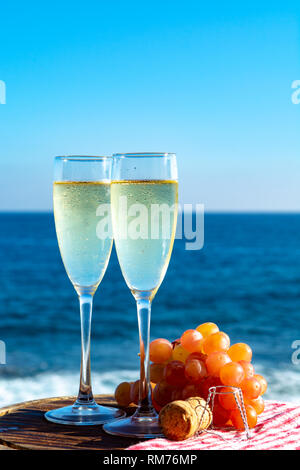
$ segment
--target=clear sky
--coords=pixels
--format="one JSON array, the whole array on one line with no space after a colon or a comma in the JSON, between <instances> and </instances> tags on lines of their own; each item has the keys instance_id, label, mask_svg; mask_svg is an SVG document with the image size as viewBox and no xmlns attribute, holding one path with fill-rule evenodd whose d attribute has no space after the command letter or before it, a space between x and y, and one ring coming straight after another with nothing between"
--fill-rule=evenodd
<instances>
[{"instance_id":1,"label":"clear sky","mask_svg":"<svg viewBox=\"0 0 300 470\"><path fill-rule=\"evenodd\" d=\"M6 83L6 104L0 104L0 210L51 210L53 156L65 154L109 154L117 152L160 151L176 152L178 156L181 201L189 203L203 202L207 210L300 210L300 106L292 103L292 82L300 79L300 1L185 1L168 0L132 1L105 0L78 2L52 0L48 2L19 1L1 2L0 15L0 79Z\"/></svg>"}]
</instances>

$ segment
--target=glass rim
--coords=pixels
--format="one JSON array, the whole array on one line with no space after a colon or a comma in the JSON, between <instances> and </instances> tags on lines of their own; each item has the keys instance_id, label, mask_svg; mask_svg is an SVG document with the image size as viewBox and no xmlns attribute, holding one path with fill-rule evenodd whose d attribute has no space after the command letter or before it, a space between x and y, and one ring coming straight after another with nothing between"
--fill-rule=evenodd
<instances>
[{"instance_id":1,"label":"glass rim","mask_svg":"<svg viewBox=\"0 0 300 470\"><path fill-rule=\"evenodd\" d=\"M98 161L111 160L112 158L112 156L103 156L85 155L66 155L62 156L56 156L55 155L54 160L69 161L85 161L83 162L90 161Z\"/></svg>"},{"instance_id":2,"label":"glass rim","mask_svg":"<svg viewBox=\"0 0 300 470\"><path fill-rule=\"evenodd\" d=\"M114 158L161 158L172 157L176 157L176 154L173 152L138 152L136 153L116 153L111 156Z\"/></svg>"}]
</instances>

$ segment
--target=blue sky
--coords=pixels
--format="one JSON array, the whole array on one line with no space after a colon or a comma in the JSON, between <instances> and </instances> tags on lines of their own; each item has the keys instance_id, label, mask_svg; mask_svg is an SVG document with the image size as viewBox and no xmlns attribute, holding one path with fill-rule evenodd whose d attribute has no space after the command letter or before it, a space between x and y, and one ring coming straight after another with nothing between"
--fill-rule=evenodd
<instances>
[{"instance_id":1,"label":"blue sky","mask_svg":"<svg viewBox=\"0 0 300 470\"><path fill-rule=\"evenodd\" d=\"M6 82L6 105L0 104L0 210L51 210L53 157L62 154L110 154L115 152L162 151L176 152L178 156L181 201L189 203L203 202L207 210L300 210L300 142L299 138L300 106L291 102L291 83L300 78L300 6L298 1L205 2L195 1L61 1L48 2L7 2L1 5L0 20L0 79Z\"/></svg>"}]
</instances>

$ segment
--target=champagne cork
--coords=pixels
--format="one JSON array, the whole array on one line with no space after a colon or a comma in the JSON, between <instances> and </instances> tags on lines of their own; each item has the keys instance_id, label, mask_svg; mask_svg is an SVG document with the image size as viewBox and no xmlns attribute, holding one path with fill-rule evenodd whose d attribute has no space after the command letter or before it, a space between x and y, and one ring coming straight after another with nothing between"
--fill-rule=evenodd
<instances>
[{"instance_id":1,"label":"champagne cork","mask_svg":"<svg viewBox=\"0 0 300 470\"><path fill-rule=\"evenodd\" d=\"M187 439L195 435L200 430L208 428L212 420L212 414L210 409L203 398L197 397L192 397L185 401L181 400L173 401L168 404L160 411L159 420L160 425L165 436L169 439L179 441Z\"/></svg>"}]
</instances>

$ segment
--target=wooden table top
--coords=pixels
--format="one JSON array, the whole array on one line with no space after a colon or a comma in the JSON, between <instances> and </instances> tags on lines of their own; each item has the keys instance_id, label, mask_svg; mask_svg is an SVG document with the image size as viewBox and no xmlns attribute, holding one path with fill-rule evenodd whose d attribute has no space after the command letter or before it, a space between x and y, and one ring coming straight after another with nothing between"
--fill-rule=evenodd
<instances>
[{"instance_id":1,"label":"wooden table top","mask_svg":"<svg viewBox=\"0 0 300 470\"><path fill-rule=\"evenodd\" d=\"M61 425L49 422L44 417L44 413L48 410L73 404L77 397L60 397L56 398L50 398L25 402L0 409L0 444L4 449L29 450L121 450L141 440L135 439L113 436L107 434L103 431L101 426L75 426ZM112 396L106 395L99 395L94 397L99 404L117 407L117 405ZM135 407L131 407L124 410L129 414L133 414Z\"/></svg>"}]
</instances>

